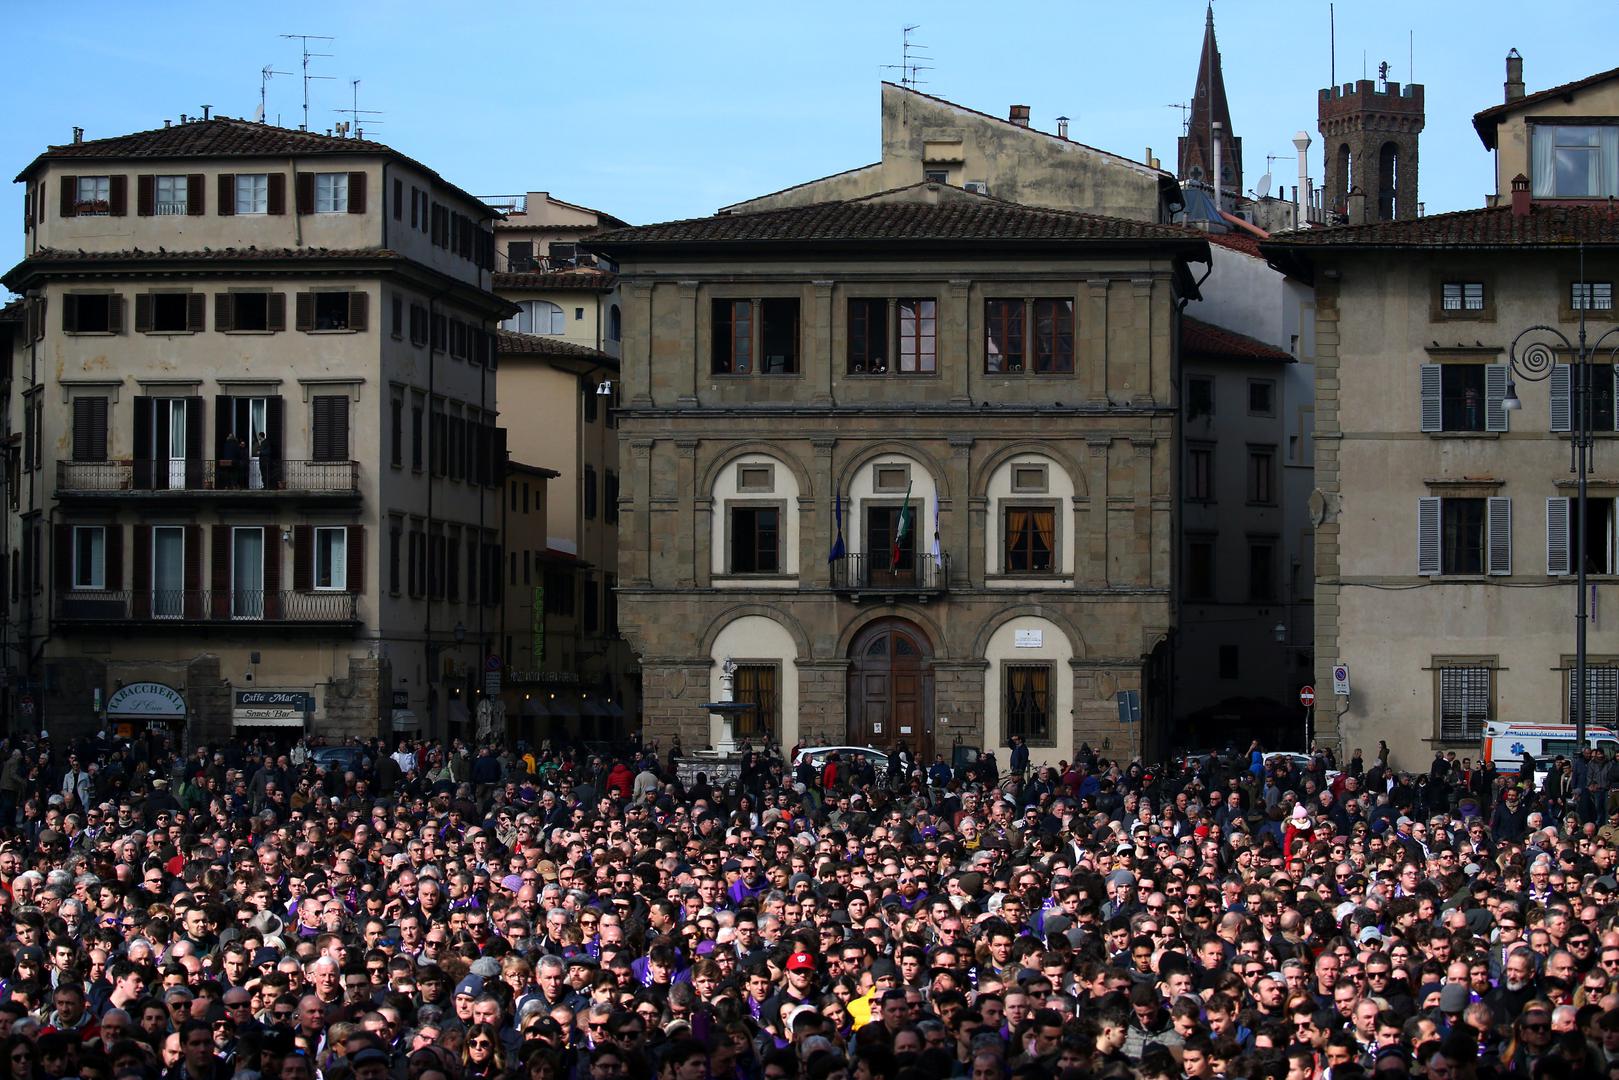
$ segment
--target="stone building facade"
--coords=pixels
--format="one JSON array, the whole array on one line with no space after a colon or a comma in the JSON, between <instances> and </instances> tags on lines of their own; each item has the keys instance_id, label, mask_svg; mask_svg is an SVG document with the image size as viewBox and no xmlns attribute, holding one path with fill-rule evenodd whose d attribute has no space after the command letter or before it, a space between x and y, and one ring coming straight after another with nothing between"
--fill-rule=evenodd
<instances>
[{"instance_id":1,"label":"stone building facade","mask_svg":"<svg viewBox=\"0 0 1619 1080\"><path fill-rule=\"evenodd\" d=\"M495 395L495 326L512 309L491 292L493 210L428 168L380 144L218 117L117 137L50 146L23 170L26 256L3 280L22 297L10 355L9 431L16 440L8 480L10 551L8 670L20 725L67 735L105 722L130 729L161 722L190 741L216 742L252 731L314 731L331 738L385 734L396 723L436 735L467 734L500 599L499 500L504 469Z\"/></svg>"},{"instance_id":2,"label":"stone building facade","mask_svg":"<svg viewBox=\"0 0 1619 1080\"><path fill-rule=\"evenodd\" d=\"M1069 758L1082 741L1118 754L1152 745L1167 700L1166 643L1173 619L1177 300L1196 292L1186 262L1209 260L1206 241L1175 227L1024 207L930 182L874 197L607 232L591 244L619 262L624 300L619 620L642 665L645 735L695 746L717 741L718 724L702 706L718 699L723 661L737 663L736 697L757 707L740 721L744 736L779 744L897 744L948 755L953 744L1002 748L1013 729L1025 733L1036 761ZM1121 724L1118 693L1139 691L1147 724Z\"/></svg>"}]
</instances>

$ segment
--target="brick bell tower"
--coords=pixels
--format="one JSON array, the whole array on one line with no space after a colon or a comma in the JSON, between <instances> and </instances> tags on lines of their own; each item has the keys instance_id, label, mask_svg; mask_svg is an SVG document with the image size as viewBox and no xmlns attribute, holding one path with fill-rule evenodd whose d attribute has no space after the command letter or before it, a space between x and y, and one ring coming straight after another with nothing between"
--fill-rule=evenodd
<instances>
[{"instance_id":1,"label":"brick bell tower","mask_svg":"<svg viewBox=\"0 0 1619 1080\"><path fill-rule=\"evenodd\" d=\"M1420 84L1403 85L1385 79L1364 80L1318 91L1318 128L1323 138L1325 208L1331 222L1356 224L1418 217L1418 139L1425 125L1424 86Z\"/></svg>"}]
</instances>

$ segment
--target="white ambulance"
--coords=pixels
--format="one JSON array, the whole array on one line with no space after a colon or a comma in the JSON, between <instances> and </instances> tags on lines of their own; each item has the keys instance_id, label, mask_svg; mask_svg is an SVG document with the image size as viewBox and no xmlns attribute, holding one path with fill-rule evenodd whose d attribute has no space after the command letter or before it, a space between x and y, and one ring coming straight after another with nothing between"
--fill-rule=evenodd
<instances>
[{"instance_id":1,"label":"white ambulance","mask_svg":"<svg viewBox=\"0 0 1619 1080\"><path fill-rule=\"evenodd\" d=\"M1572 760L1579 747L1575 725L1571 723L1534 723L1499 721L1488 721L1485 725L1482 745L1481 758L1492 762L1499 773L1517 772L1521 767L1523 756L1527 751L1541 766L1537 778L1544 775L1544 766L1559 755ZM1586 742L1588 746L1608 752L1619 751L1619 735L1612 727L1587 725Z\"/></svg>"}]
</instances>

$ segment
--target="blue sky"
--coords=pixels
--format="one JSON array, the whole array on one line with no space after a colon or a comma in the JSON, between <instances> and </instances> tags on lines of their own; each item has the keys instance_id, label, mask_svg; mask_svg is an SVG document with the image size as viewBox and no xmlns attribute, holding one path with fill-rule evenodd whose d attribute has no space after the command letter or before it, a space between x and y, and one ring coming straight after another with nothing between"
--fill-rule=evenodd
<instances>
[{"instance_id":1,"label":"blue sky","mask_svg":"<svg viewBox=\"0 0 1619 1080\"><path fill-rule=\"evenodd\" d=\"M151 128L209 102L219 113L250 116L258 103L261 67L297 72L299 46L279 33L331 34L312 70L334 78L312 84L311 126L328 127L350 101L349 79L361 78L360 107L385 111L370 132L480 195L545 190L639 223L707 213L727 203L877 159L879 83L900 60L901 27L912 21L932 60L925 91L1001 116L1012 102L1031 105L1035 126L1052 131L1059 113L1073 117L1071 137L1139 160L1149 145L1172 169L1181 113L1166 106L1191 96L1203 29L1203 0L994 4L954 2L676 3L448 5L286 2L267 9L195 3L135 4L80 0L72 8L13 1L6 6L9 46L0 84L11 107L4 129L8 176L80 124L91 138ZM1337 5L1338 80L1349 81L1388 59L1392 78L1408 82L1407 31L1415 31L1415 78L1427 86L1427 127L1421 139L1420 193L1429 213L1477 206L1493 185L1492 162L1470 127L1471 114L1500 101L1504 54L1515 45L1523 55L1530 91L1589 75L1614 64L1611 33L1570 33L1566 21L1533 18L1522 1L1344 0ZM1244 139L1246 181L1252 186L1275 153L1277 181L1293 182L1291 135L1302 127L1313 135L1311 176L1321 177L1314 94L1329 83L1327 0L1220 0L1215 17L1236 133ZM295 127L301 116L300 81L283 75L269 85L269 117ZM21 254L21 225L6 231L0 261L9 266ZM20 222L20 187L7 185L0 221Z\"/></svg>"}]
</instances>

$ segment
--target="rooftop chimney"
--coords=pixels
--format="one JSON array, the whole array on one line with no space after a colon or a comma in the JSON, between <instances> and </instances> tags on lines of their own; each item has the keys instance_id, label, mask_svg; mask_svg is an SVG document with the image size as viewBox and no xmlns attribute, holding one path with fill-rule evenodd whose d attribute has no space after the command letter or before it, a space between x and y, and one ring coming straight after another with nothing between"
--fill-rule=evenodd
<instances>
[{"instance_id":1,"label":"rooftop chimney","mask_svg":"<svg viewBox=\"0 0 1619 1080\"><path fill-rule=\"evenodd\" d=\"M1010 106L1009 118L1010 122L1018 126L1026 128L1030 126L1030 107L1026 105L1014 105Z\"/></svg>"},{"instance_id":2,"label":"rooftop chimney","mask_svg":"<svg viewBox=\"0 0 1619 1080\"><path fill-rule=\"evenodd\" d=\"M1511 212L1513 217L1517 218L1526 217L1530 214L1531 200L1530 181L1524 174L1520 173L1514 177L1511 183Z\"/></svg>"},{"instance_id":3,"label":"rooftop chimney","mask_svg":"<svg viewBox=\"0 0 1619 1080\"><path fill-rule=\"evenodd\" d=\"M202 119L207 120L211 118L210 114L212 108L211 104L205 104L201 106L202 110Z\"/></svg>"},{"instance_id":4,"label":"rooftop chimney","mask_svg":"<svg viewBox=\"0 0 1619 1080\"><path fill-rule=\"evenodd\" d=\"M1070 118L1066 116L1059 116L1057 119L1057 131L1058 137L1067 139L1068 135Z\"/></svg>"},{"instance_id":5,"label":"rooftop chimney","mask_svg":"<svg viewBox=\"0 0 1619 1080\"><path fill-rule=\"evenodd\" d=\"M1525 88L1523 78L1523 62L1521 56L1516 49L1512 48L1507 55L1506 62L1507 77L1504 86L1504 102L1509 103L1521 99L1525 96Z\"/></svg>"},{"instance_id":6,"label":"rooftop chimney","mask_svg":"<svg viewBox=\"0 0 1619 1080\"><path fill-rule=\"evenodd\" d=\"M72 140L74 144L79 144L83 142L84 128L79 126L72 127L73 136Z\"/></svg>"}]
</instances>

